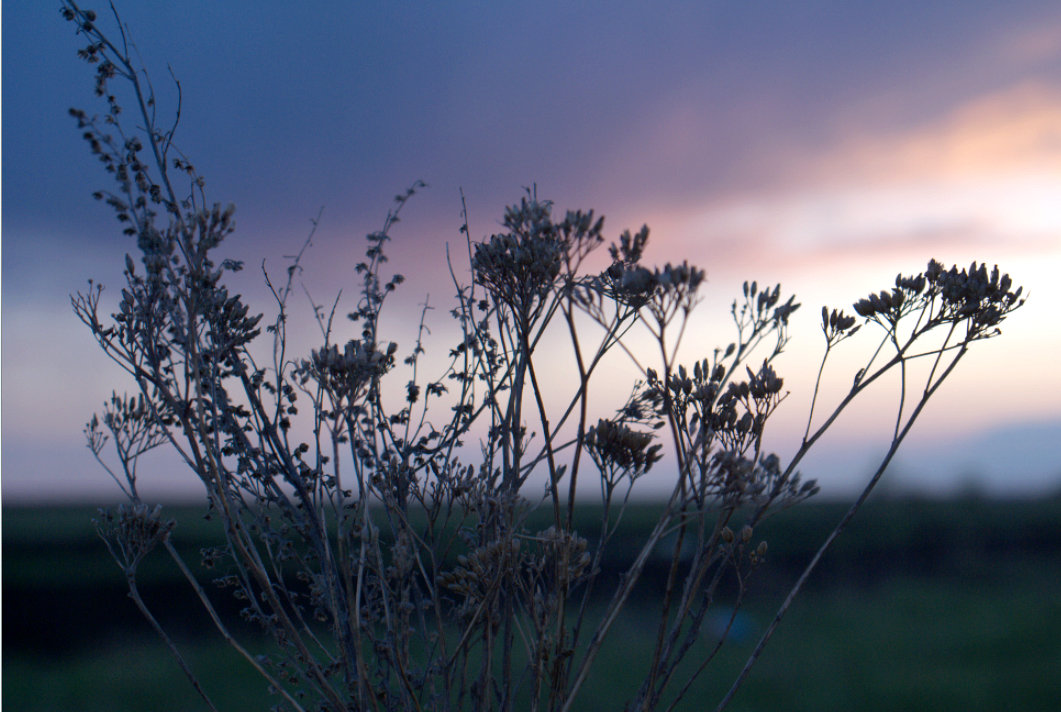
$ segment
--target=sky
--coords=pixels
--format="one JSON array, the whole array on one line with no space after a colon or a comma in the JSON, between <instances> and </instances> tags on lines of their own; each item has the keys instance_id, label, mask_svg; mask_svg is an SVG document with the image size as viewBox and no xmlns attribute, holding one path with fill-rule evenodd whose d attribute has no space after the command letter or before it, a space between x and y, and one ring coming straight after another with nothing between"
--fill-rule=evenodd
<instances>
[{"instance_id":1,"label":"sky","mask_svg":"<svg viewBox=\"0 0 1061 712\"><path fill-rule=\"evenodd\" d=\"M393 196L418 179L429 185L406 206L391 247L392 262L410 278L389 311L396 334L406 334L428 299L441 334L451 293L445 246L461 247L461 192L465 196L473 239L497 233L503 210L532 185L559 210L583 208L605 215L609 240L625 229L652 228L648 263L690 260L709 276L683 351L691 361L732 340L727 311L743 279L781 284L805 305L793 322L793 340L778 366L791 393L768 435L768 446L784 455L798 444L821 351L820 306L844 307L928 262L999 264L1031 297L1004 325L1002 337L977 345L929 406L887 478L886 488L936 494L971 490L1008 496L1056 492L1061 484L1061 387L1058 271L1061 267L1061 5L1053 1L853 2L448 2L119 2L117 7L155 84L160 109L173 109L176 95L169 71L182 83L182 112L176 142L206 178L209 200L237 205L237 230L225 250L250 265L280 265L306 238L313 218L322 215L306 264L307 287L319 302L354 293L364 234L380 228ZM83 446L82 425L123 380L70 311L69 296L93 278L118 294L124 254L136 247L90 193L108 185L66 110L103 111L92 95L91 69L75 57L81 43L53 3L2 3L2 400L0 453L3 501L112 498L116 489ZM830 494L845 495L860 487L886 443L898 398L893 385L869 392L802 469ZM162 494L194 494L192 479L160 458L150 486ZM836 397L872 341L852 342L826 393ZM269 308L259 269L247 269L235 283L261 309ZM603 408L622 394L606 390L597 396Z\"/></svg>"}]
</instances>

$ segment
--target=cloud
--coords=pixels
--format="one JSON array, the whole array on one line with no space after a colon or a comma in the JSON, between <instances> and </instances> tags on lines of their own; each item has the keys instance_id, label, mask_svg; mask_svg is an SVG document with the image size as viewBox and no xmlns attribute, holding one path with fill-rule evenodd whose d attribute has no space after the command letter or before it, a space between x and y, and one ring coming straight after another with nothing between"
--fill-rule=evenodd
<instances>
[{"instance_id":1,"label":"cloud","mask_svg":"<svg viewBox=\"0 0 1061 712\"><path fill-rule=\"evenodd\" d=\"M1040 171L1049 171L1061 176L1061 86L1030 80L976 98L956 107L943 116L922 126L890 135L862 135L856 129L814 165L818 180L843 179L853 174L889 182L922 178L927 175L938 177L967 177L971 175Z\"/></svg>"},{"instance_id":2,"label":"cloud","mask_svg":"<svg viewBox=\"0 0 1061 712\"><path fill-rule=\"evenodd\" d=\"M995 55L1000 61L1012 63L1019 66L1034 65L1061 59L1061 18L1055 18L1012 30L1000 38L995 49Z\"/></svg>"},{"instance_id":3,"label":"cloud","mask_svg":"<svg viewBox=\"0 0 1061 712\"><path fill-rule=\"evenodd\" d=\"M789 269L803 262L866 260L867 256L918 251L964 252L970 249L1008 254L1057 253L1061 248L1061 203L1056 192L1061 180L1061 87L1037 82L1026 82L970 101L923 125L903 131L869 132L848 131L823 150L811 154L801 149L778 153L777 173L788 177L770 188L712 195L651 223L676 237L686 248L700 244L714 260L736 269L773 262Z\"/></svg>"},{"instance_id":4,"label":"cloud","mask_svg":"<svg viewBox=\"0 0 1061 712\"><path fill-rule=\"evenodd\" d=\"M777 152L773 180L768 188L716 192L643 216L662 239L664 259L685 258L707 268L713 288L725 294L740 280L780 281L809 306L848 304L868 287L885 288L894 274L917 272L931 256L946 263L966 264L973 260L997 263L1033 296L1027 307L1006 326L1004 339L983 348L956 376L934 410L947 416L928 429L982 427L1006 418L1056 417L1058 379L1047 362L1058 346L1058 331L1034 327L1055 321L1056 269L1061 259L1061 86L1027 81L996 92L985 92L913 127L876 130L868 126L839 132L817 152L791 146ZM789 349L795 371L812 367L819 353L796 343ZM862 433L879 419L879 411L848 418L853 433ZM800 322L793 332L813 330L813 322ZM870 400L871 410L891 405ZM985 397L991 400L991 409L981 407ZM798 318L813 316L813 308Z\"/></svg>"}]
</instances>

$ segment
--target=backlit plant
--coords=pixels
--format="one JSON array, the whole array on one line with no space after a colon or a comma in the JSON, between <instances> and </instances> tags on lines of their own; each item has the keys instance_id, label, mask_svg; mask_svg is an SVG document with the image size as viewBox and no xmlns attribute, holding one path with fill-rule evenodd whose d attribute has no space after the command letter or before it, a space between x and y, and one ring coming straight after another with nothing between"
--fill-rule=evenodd
<instances>
[{"instance_id":1,"label":"backlit plant","mask_svg":"<svg viewBox=\"0 0 1061 712\"><path fill-rule=\"evenodd\" d=\"M505 212L502 232L475 242L465 221L470 273L466 284L454 275L453 319L460 336L443 361L425 355L426 308L412 345L387 340L380 308L405 280L386 271L386 249L399 212L422 183L403 193L353 269L362 286L351 315L359 338L337 341L336 310L311 305L322 339L309 349L289 342L290 296L301 274L301 251L280 283L267 282L276 307L265 317L225 285L242 263L215 258L215 249L235 231L234 208L208 202L203 179L173 144L175 125L160 129L151 82L133 59L124 26L115 41L99 28L95 14L65 0L61 11L88 43L79 54L95 68L96 91L107 107L101 117L71 109L80 131L115 183L94 195L112 207L138 252L125 258L125 287L115 307L105 309L97 284L72 298L73 308L104 350L135 382L136 395L115 397L85 426L89 445L130 501L98 518L97 528L128 580L134 602L165 639L209 707L210 698L136 590L137 567L156 548L172 557L222 636L258 671L277 696L277 708L294 710L567 710L594 705L578 695L654 556L666 560L655 601L652 655L626 667L640 682L627 704L629 710L675 709L723 644L725 633L707 655L695 646L722 598L731 606L730 625L748 590L749 576L769 554L755 527L771 513L812 496L818 488L796 471L804 457L852 400L886 373L899 372L900 404L889 448L864 491L812 560L718 709L725 707L822 553L866 499L928 401L975 342L996 335L1000 323L1024 302L1008 276L975 263L963 271L930 262L925 271L854 303L854 315L822 308L825 350L801 447L787 464L765 447L764 428L788 393L774 362L789 341L789 318L801 305L775 288L747 282L732 309L737 338L690 364L676 358L705 281L704 271L686 263L655 268L643 264L649 229L621 234L603 271L588 269L589 256L606 243L603 218L581 210L559 215L532 191ZM141 498L138 458L161 445L173 449L205 491L209 516L221 522L225 545L203 552L202 565L217 586L204 585L169 540L176 523ZM635 487L649 473L670 485L654 522L619 576L605 576L602 564ZM866 325L879 329L878 345L828 416L817 414L825 361L842 342ZM591 410L591 386L607 358L631 360L641 374L620 410L608 416ZM544 396L557 361L539 348L546 338L567 340L576 386L564 401ZM266 636L238 639L215 603L232 596ZM576 531L576 502L596 498L600 521ZM656 350L635 353L632 330L647 330ZM909 366L916 361L930 362L924 382L914 385ZM126 118L119 95L130 97L133 119Z\"/></svg>"}]
</instances>

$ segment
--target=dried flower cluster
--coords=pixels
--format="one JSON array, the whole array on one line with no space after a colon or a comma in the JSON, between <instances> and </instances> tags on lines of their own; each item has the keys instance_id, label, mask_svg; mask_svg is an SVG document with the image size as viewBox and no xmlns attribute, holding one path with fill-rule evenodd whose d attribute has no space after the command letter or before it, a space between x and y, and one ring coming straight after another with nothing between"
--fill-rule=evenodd
<instances>
[{"instance_id":1,"label":"dried flower cluster","mask_svg":"<svg viewBox=\"0 0 1061 712\"><path fill-rule=\"evenodd\" d=\"M997 333L996 328L1012 310L1023 304L1021 286L1014 290L1009 274L1000 274L997 264L989 274L986 265L973 262L968 269L960 270L955 266L946 271L936 260L931 260L925 272L912 277L897 276L894 289L874 294L855 303L853 308L860 316L893 327L906 315L930 307L926 315L928 323L957 323L965 320L968 335L972 338L981 338Z\"/></svg>"},{"instance_id":2,"label":"dried flower cluster","mask_svg":"<svg viewBox=\"0 0 1061 712\"><path fill-rule=\"evenodd\" d=\"M225 285L242 263L212 257L234 230L234 208L206 203L204 181L173 145L175 126L160 130L148 75L132 60L124 27L115 43L99 28L95 14L65 0L62 13L89 42L79 55L96 68L96 89L108 108L102 118L71 110L81 132L116 183L114 192L98 192L137 243L137 258L126 256L125 289L109 317L95 284L72 304L103 350L133 378L136 395L114 397L84 429L89 446L130 500L116 511L102 514L97 527L125 574L136 605L177 653L135 589L139 561L160 547L175 561L220 632L276 692L278 710L571 710L619 616L645 581L650 558L669 557L654 614L658 632L650 659L630 661L629 673L640 681L628 709L674 708L711 658L683 667L720 597L743 602L751 571L767 562L768 545L754 536L764 516L810 497L818 488L796 471L803 457L852 400L885 372L902 373L901 398L893 440L867 495L926 403L974 341L994 335L1001 321L1024 302L1009 277L981 266L946 270L937 264L853 305L857 317L822 308L825 356L871 321L885 330L881 342L840 403L816 426L817 386L801 448L787 464L765 447L767 424L788 394L774 362L787 343L795 299L751 281L731 309L737 338L689 365L674 356L705 284L705 271L685 263L652 268L643 264L649 229L623 233L609 249L610 263L602 272L586 269L588 256L605 242L603 217L570 211L561 219L532 191L505 212L502 232L474 244L465 222L472 282L454 281L457 340L444 364L425 360L426 306L415 343L405 346L383 339L382 305L405 279L385 272L387 244L401 208L424 184L400 194L381 231L368 235L357 306L349 314L361 337L336 339L335 313L311 303L322 341L292 357L287 335L289 297L300 276L302 249L278 284L266 277L277 311L267 320ZM163 445L173 449L205 490L209 516L221 524L225 545L205 551L198 575L168 541L175 524L141 499L138 465L143 454ZM606 559L633 487L649 472L672 487L649 534L617 573ZM630 358L641 373L624 406L607 418L591 412L599 365L612 358ZM537 352L543 338L566 335L577 387L565 402L544 397L558 358ZM240 641L233 636L213 602L231 595L269 640ZM598 497L600 522L575 530L575 504L587 494ZM922 389L908 389L906 362L927 357L935 364ZM632 328L652 335L659 353L635 354L625 338ZM138 119L125 123L120 91L133 101ZM178 652L182 667L209 705L209 696ZM925 333L942 328L946 338L923 348ZM177 197L174 176L188 178L189 194ZM118 468L103 456L110 441ZM822 548L858 509L863 495Z\"/></svg>"}]
</instances>

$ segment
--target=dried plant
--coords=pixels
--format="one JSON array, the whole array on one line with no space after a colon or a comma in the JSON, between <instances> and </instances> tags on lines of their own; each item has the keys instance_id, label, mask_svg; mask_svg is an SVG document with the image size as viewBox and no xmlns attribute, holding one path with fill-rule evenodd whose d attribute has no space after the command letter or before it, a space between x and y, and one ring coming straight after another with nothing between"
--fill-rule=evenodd
<instances>
[{"instance_id":1,"label":"dried plant","mask_svg":"<svg viewBox=\"0 0 1061 712\"><path fill-rule=\"evenodd\" d=\"M385 340L380 308L404 279L385 273L387 243L401 209L422 183L401 194L355 270L362 284L353 319L361 338L334 343L335 310L312 305L322 341L305 356L293 356L286 331L303 248L278 285L266 277L276 308L268 320L224 286L239 262L214 260L215 249L234 231L233 208L207 203L203 180L173 142L176 125L159 129L153 90L119 20L116 41L99 28L95 14L65 0L61 11L88 43L79 55L96 68L96 91L108 108L102 116L70 112L117 187L94 194L113 208L127 235L137 239L138 257L127 256L121 298L108 318L97 284L72 298L73 308L104 350L136 382L136 396L117 396L85 428L90 447L130 502L101 516L97 528L128 580L134 602L177 652L137 592L136 569L145 555L162 548L181 570L218 630L276 692L279 710L572 710L605 642L644 577L651 556L666 555L652 656L628 665L642 682L626 706L631 710L675 709L720 648L682 668L725 586L735 585L738 606L768 550L755 528L770 513L809 498L818 488L797 472L800 461L851 402L886 373L899 372L900 402L889 449L862 493L807 567L718 710L724 708L818 560L873 488L928 401L975 342L996 335L1000 323L1024 302L1008 276L975 263L963 271L930 262L926 270L853 304L855 315L822 308L824 353L801 447L787 464L764 448L764 429L787 393L773 363L789 341L789 318L801 306L779 289L747 282L732 309L737 338L692 365L677 362L678 348L698 301L705 272L687 264L651 268L642 264L649 230L621 234L602 273L586 270L587 257L604 244L604 220L590 212L555 213L531 191L505 212L502 232L474 243L464 222L472 280L463 285L451 267L456 294L451 314L461 336L442 366L425 358L426 308L411 349ZM218 591L203 585L169 540L175 524L142 500L137 484L139 457L160 445L174 450L205 489L210 514L224 529L224 546L203 552L203 565L217 573ZM619 577L602 576L602 563L638 480L664 466L672 486L655 522ZM839 403L823 418L818 401L827 357L865 324L880 329L880 342ZM590 416L590 384L612 352L641 371L624 406L610 417ZM578 384L565 403L544 397L545 357L538 348L546 336L566 335ZM235 596L266 637L237 640L215 604L218 596ZM599 494L601 519L591 531L575 531L575 504L581 490ZM627 336L632 329L647 329L659 351L635 354ZM913 362L930 362L924 382L913 383ZM211 709L210 699L178 652L181 665ZM127 121L118 96L129 95L136 118ZM119 467L107 466L102 452L110 441Z\"/></svg>"}]
</instances>

